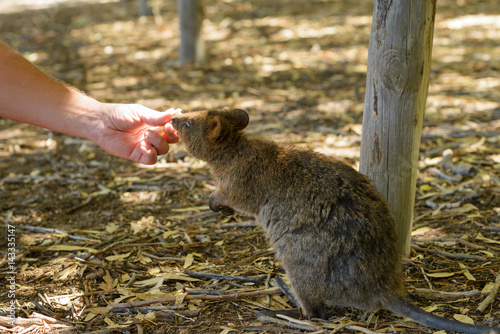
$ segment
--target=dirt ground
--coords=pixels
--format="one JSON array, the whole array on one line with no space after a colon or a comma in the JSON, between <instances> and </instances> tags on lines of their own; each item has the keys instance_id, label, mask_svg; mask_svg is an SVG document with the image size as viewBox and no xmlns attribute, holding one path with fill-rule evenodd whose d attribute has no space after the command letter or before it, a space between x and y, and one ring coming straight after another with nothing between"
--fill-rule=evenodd
<instances>
[{"instance_id":1,"label":"dirt ground","mask_svg":"<svg viewBox=\"0 0 500 334\"><path fill-rule=\"evenodd\" d=\"M0 219L5 225L0 235L0 269L6 278L10 276L7 236L15 236L15 288L10 288L12 281L2 280L0 294L0 333L286 333L375 332L432 333L429 329L386 311L378 311L367 323L362 311L329 309L329 321L293 321L289 319L256 318L258 311L293 308L287 297L271 290L274 276L285 278L261 231L245 216L224 217L208 210L208 197L215 187L205 164L188 156L179 143L152 168L111 156L89 141L0 118ZM355 166L358 162L372 2L291 0L279 1L206 0L204 31L209 56L204 66L179 67L178 60L179 34L175 0L154 1L156 17L137 18L138 2L128 1L72 2L55 6L0 12L0 39L50 74L104 102L141 103L154 109L235 107L247 109L251 117L248 133L337 155ZM412 253L404 262L405 282L413 302L440 316L500 327L500 301L493 293L500 283L500 15L499 1L439 0L437 11L430 85L420 153ZM11 300L26 323L11 328L6 321ZM476 310L487 296L494 296L482 311ZM183 270L221 275L204 278ZM117 303L127 303L118 309L105 306Z\"/></svg>"}]
</instances>

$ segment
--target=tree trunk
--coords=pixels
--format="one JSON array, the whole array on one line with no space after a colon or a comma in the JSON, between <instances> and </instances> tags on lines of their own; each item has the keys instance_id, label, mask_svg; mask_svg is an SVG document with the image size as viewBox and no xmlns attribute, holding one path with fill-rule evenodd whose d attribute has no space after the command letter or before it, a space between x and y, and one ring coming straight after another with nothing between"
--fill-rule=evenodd
<instances>
[{"instance_id":1,"label":"tree trunk","mask_svg":"<svg viewBox=\"0 0 500 334\"><path fill-rule=\"evenodd\" d=\"M205 57L205 50L202 35L202 24L204 17L202 2L202 0L177 0L180 25L180 36L181 40L180 47L180 63L183 65L198 62L203 62Z\"/></svg>"},{"instance_id":2,"label":"tree trunk","mask_svg":"<svg viewBox=\"0 0 500 334\"><path fill-rule=\"evenodd\" d=\"M436 0L411 0L406 1L376 0L375 4L368 55L367 78L360 161L360 172L368 176L387 201L394 214L398 227L399 243L404 257L410 253L410 241L414 207L418 157L422 125L428 89L435 15L436 9Z\"/></svg>"}]
</instances>

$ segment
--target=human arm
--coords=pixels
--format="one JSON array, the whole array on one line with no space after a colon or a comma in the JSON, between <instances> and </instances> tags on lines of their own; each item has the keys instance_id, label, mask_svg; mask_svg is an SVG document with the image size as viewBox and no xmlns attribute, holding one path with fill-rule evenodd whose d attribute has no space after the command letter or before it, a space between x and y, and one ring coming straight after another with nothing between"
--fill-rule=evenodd
<instances>
[{"instance_id":1,"label":"human arm","mask_svg":"<svg viewBox=\"0 0 500 334\"><path fill-rule=\"evenodd\" d=\"M146 164L155 164L158 154L168 153L170 143L178 142L178 138L175 131L169 122L176 110L170 109L161 113L136 104L122 104L102 103L70 87L64 85L46 75L35 66L0 42L0 116L14 120L39 126L59 132L91 140L111 154ZM163 130L163 136L151 129Z\"/></svg>"}]
</instances>

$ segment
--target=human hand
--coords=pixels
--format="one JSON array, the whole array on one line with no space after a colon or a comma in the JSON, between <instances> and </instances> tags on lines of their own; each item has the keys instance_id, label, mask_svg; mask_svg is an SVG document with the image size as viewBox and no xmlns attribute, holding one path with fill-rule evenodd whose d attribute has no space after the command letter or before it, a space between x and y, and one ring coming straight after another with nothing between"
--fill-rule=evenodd
<instances>
[{"instance_id":1,"label":"human hand","mask_svg":"<svg viewBox=\"0 0 500 334\"><path fill-rule=\"evenodd\" d=\"M108 111L103 114L102 121L103 126L99 131L94 141L107 152L117 156L145 164L154 164L157 160L157 155L166 154L169 150L169 143L177 143L179 139L171 124L169 123L173 115L177 113L181 109L169 109L164 112L159 112L137 104L106 104Z\"/></svg>"}]
</instances>

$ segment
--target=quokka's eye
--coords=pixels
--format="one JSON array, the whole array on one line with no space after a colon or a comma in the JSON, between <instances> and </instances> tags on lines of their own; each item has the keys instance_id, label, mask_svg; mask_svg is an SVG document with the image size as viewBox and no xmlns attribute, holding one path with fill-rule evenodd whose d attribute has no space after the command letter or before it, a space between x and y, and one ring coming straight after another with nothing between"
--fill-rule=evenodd
<instances>
[{"instance_id":1,"label":"quokka's eye","mask_svg":"<svg viewBox=\"0 0 500 334\"><path fill-rule=\"evenodd\" d=\"M188 130L191 126L190 122L188 121L186 121L185 124L186 128L188 128Z\"/></svg>"}]
</instances>

